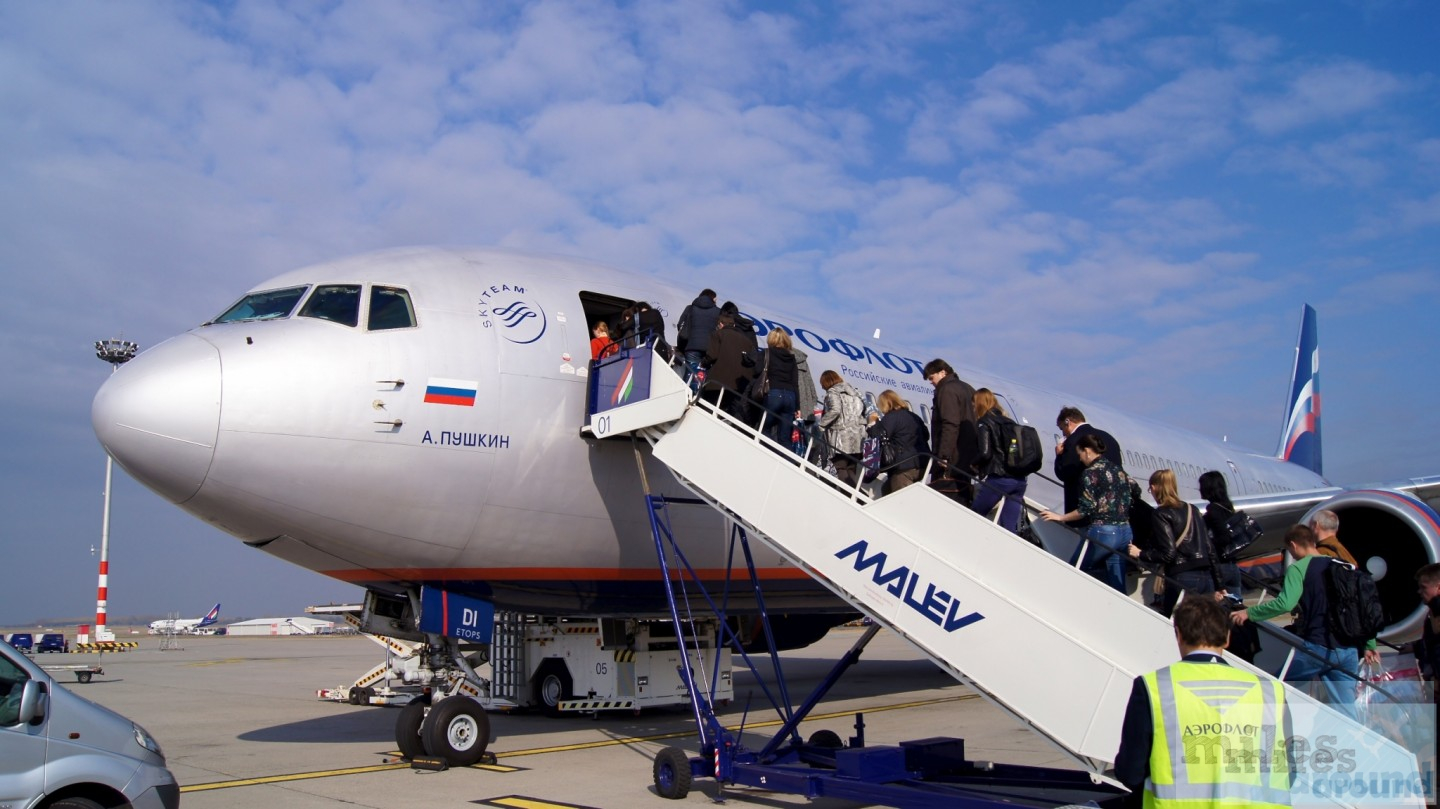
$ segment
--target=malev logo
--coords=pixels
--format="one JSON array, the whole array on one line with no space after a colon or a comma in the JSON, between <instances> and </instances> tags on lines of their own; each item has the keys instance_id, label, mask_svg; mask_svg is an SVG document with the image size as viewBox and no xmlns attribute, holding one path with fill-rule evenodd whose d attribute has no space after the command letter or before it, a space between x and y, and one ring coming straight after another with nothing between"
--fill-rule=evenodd
<instances>
[{"instance_id":1,"label":"malev logo","mask_svg":"<svg viewBox=\"0 0 1440 809\"><path fill-rule=\"evenodd\" d=\"M543 308L528 297L525 287L517 285L501 284L487 287L481 294L479 313L486 328L499 324L502 336L509 341L518 344L529 344L538 341L546 332L547 320Z\"/></svg>"},{"instance_id":2,"label":"malev logo","mask_svg":"<svg viewBox=\"0 0 1440 809\"><path fill-rule=\"evenodd\" d=\"M867 556L869 546L867 540L860 540L835 554L839 560L854 555L853 569L862 573L873 566L872 580L875 584L884 586L891 595L897 597L906 605L949 633L983 619L983 615L975 612L960 616L960 600L937 588L936 583L924 582L924 598L916 598L916 593L922 583L920 575L903 565L887 569L887 554L881 550Z\"/></svg>"}]
</instances>

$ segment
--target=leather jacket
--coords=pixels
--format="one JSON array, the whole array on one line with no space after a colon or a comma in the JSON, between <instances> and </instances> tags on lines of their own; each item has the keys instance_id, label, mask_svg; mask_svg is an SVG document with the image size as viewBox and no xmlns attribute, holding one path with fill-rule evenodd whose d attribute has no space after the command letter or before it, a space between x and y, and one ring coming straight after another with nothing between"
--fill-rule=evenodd
<instances>
[{"instance_id":1,"label":"leather jacket","mask_svg":"<svg viewBox=\"0 0 1440 809\"><path fill-rule=\"evenodd\" d=\"M1214 564L1214 556L1208 528L1200 511L1194 505L1186 504L1182 507L1158 507L1153 510L1153 541L1150 547L1142 551L1141 558L1150 563L1163 565L1168 574L1209 567ZM1187 531L1187 515L1190 525Z\"/></svg>"}]
</instances>

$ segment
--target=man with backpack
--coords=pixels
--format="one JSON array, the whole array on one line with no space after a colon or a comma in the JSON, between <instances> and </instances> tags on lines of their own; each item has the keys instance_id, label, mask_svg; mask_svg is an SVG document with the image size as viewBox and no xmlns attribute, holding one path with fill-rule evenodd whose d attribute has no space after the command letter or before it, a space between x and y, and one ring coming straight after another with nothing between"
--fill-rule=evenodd
<instances>
[{"instance_id":1,"label":"man with backpack","mask_svg":"<svg viewBox=\"0 0 1440 809\"><path fill-rule=\"evenodd\" d=\"M1339 518L1335 512L1328 510L1322 510L1315 513L1311 518L1308 524L1316 536L1316 542L1317 550L1323 555L1341 560L1353 566L1358 566L1358 562L1338 539Z\"/></svg>"},{"instance_id":2,"label":"man with backpack","mask_svg":"<svg viewBox=\"0 0 1440 809\"><path fill-rule=\"evenodd\" d=\"M1264 621L1298 609L1299 615L1291 630L1302 640L1305 653L1297 651L1285 679L1292 682L1321 680L1325 687L1326 701L1352 719L1356 718L1355 702L1359 649L1363 647L1366 660L1378 661L1374 634L1379 629L1372 616L1367 627L1357 627L1354 615L1378 609L1378 602L1366 604L1356 580L1369 574L1320 554L1313 531L1307 525L1294 525L1285 533L1284 547L1294 560L1285 573L1281 592L1273 599L1231 614L1232 621L1238 626L1249 620ZM1370 597L1375 593L1372 581L1368 588Z\"/></svg>"}]
</instances>

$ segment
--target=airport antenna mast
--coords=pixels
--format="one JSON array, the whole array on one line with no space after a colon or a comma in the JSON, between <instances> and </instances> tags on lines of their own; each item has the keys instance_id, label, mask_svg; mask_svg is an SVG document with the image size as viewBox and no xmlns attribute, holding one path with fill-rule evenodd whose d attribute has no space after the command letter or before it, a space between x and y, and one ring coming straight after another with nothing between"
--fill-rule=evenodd
<instances>
[{"instance_id":1,"label":"airport antenna mast","mask_svg":"<svg viewBox=\"0 0 1440 809\"><path fill-rule=\"evenodd\" d=\"M101 540L101 549L97 593L95 641L110 641L115 639L107 626L108 594L108 552L111 488L113 468L113 460L107 451L106 461ZM138 343L121 339L109 339L95 342L96 357L111 364L113 374L120 366L134 357L138 350Z\"/></svg>"}]
</instances>

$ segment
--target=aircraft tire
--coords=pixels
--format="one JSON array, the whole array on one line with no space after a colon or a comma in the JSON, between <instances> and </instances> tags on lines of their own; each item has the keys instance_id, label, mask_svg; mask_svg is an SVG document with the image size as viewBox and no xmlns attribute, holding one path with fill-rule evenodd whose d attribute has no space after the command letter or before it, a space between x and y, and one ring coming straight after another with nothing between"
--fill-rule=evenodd
<instances>
[{"instance_id":1,"label":"aircraft tire","mask_svg":"<svg viewBox=\"0 0 1440 809\"><path fill-rule=\"evenodd\" d=\"M692 787L693 778L688 756L682 749L667 746L656 755L653 766L653 776L656 792L662 797L674 800L684 799Z\"/></svg>"},{"instance_id":2,"label":"aircraft tire","mask_svg":"<svg viewBox=\"0 0 1440 809\"><path fill-rule=\"evenodd\" d=\"M427 754L421 733L428 703L420 698L406 704L399 713L396 724L396 744L403 759L412 760L417 756L423 756Z\"/></svg>"},{"instance_id":3,"label":"aircraft tire","mask_svg":"<svg viewBox=\"0 0 1440 809\"><path fill-rule=\"evenodd\" d=\"M442 758L451 766L467 767L479 762L483 757L490 738L490 727L488 717L483 708L475 700L462 696L452 696L441 701L425 716L420 735L430 755Z\"/></svg>"},{"instance_id":4,"label":"aircraft tire","mask_svg":"<svg viewBox=\"0 0 1440 809\"><path fill-rule=\"evenodd\" d=\"M550 659L543 662L536 673L534 681L534 700L548 715L560 715L559 702L573 699L573 681L563 661L556 659Z\"/></svg>"},{"instance_id":5,"label":"aircraft tire","mask_svg":"<svg viewBox=\"0 0 1440 809\"><path fill-rule=\"evenodd\" d=\"M361 689L352 685L348 691L347 696L347 703L353 706L361 705Z\"/></svg>"}]
</instances>

